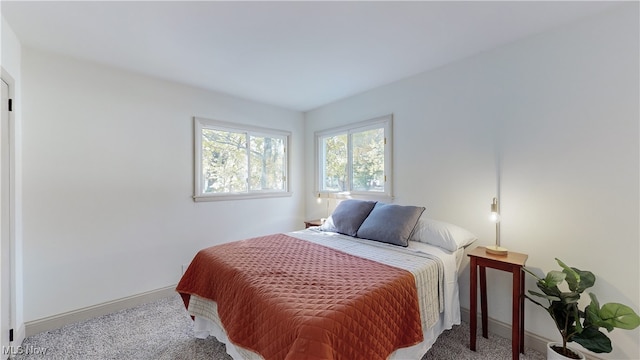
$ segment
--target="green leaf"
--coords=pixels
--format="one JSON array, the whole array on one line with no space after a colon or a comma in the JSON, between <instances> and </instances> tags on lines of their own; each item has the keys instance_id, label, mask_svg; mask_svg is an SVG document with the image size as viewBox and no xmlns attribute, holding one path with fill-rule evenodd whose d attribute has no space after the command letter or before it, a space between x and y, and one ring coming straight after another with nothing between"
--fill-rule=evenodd
<instances>
[{"instance_id":1,"label":"green leaf","mask_svg":"<svg viewBox=\"0 0 640 360\"><path fill-rule=\"evenodd\" d=\"M532 295L546 299L550 301L559 301L562 300L558 297L552 295L548 295L529 290L529 293Z\"/></svg>"},{"instance_id":2,"label":"green leaf","mask_svg":"<svg viewBox=\"0 0 640 360\"><path fill-rule=\"evenodd\" d=\"M598 314L602 322L618 328L629 330L634 329L640 325L640 317L629 307L625 305L617 303L607 303L603 305Z\"/></svg>"},{"instance_id":3,"label":"green leaf","mask_svg":"<svg viewBox=\"0 0 640 360\"><path fill-rule=\"evenodd\" d=\"M590 292L589 295L591 299L591 305L593 305L599 312L600 307L599 302L595 294Z\"/></svg>"},{"instance_id":4,"label":"green leaf","mask_svg":"<svg viewBox=\"0 0 640 360\"><path fill-rule=\"evenodd\" d=\"M588 271L583 271L573 267L568 266L560 260L556 258L556 260L563 269L563 271L566 275L566 280L570 290L575 292L582 293L586 289L593 286L595 282L595 276L592 272Z\"/></svg>"},{"instance_id":5,"label":"green leaf","mask_svg":"<svg viewBox=\"0 0 640 360\"><path fill-rule=\"evenodd\" d=\"M580 277L578 273L576 272L571 268L565 264L560 260L556 258L557 263L563 268L563 272L566 276L566 280L568 284L571 291L576 291L577 288L580 281Z\"/></svg>"},{"instance_id":6,"label":"green leaf","mask_svg":"<svg viewBox=\"0 0 640 360\"><path fill-rule=\"evenodd\" d=\"M560 302L561 301L560 296L561 292L557 287L551 288L546 287L542 286L538 286L543 292L545 294L548 296L549 301L556 301Z\"/></svg>"},{"instance_id":7,"label":"green leaf","mask_svg":"<svg viewBox=\"0 0 640 360\"><path fill-rule=\"evenodd\" d=\"M557 301L550 304L548 311L551 315L558 329L562 332L566 330L569 334L570 333L574 332L573 328L576 318L575 316L577 307L575 303L569 304L565 304L559 301Z\"/></svg>"},{"instance_id":8,"label":"green leaf","mask_svg":"<svg viewBox=\"0 0 640 360\"><path fill-rule=\"evenodd\" d=\"M595 277L595 276L592 272L588 271L582 271L578 269L574 268L571 268L580 275L580 282L577 291L581 293L588 288L592 287L595 283L596 278Z\"/></svg>"},{"instance_id":9,"label":"green leaf","mask_svg":"<svg viewBox=\"0 0 640 360\"><path fill-rule=\"evenodd\" d=\"M580 320L580 313L581 313L578 307L578 304L579 303L575 302L568 305L568 311L570 311L570 317L568 317L569 325L571 325L575 324L575 330L577 333L581 333L583 331L583 327Z\"/></svg>"},{"instance_id":10,"label":"green leaf","mask_svg":"<svg viewBox=\"0 0 640 360\"><path fill-rule=\"evenodd\" d=\"M589 328L585 328L582 332L574 335L571 340L576 342L581 345L588 350L597 353L608 353L612 351L611 341L606 335L596 329L597 328L590 327Z\"/></svg>"},{"instance_id":11,"label":"green leaf","mask_svg":"<svg viewBox=\"0 0 640 360\"><path fill-rule=\"evenodd\" d=\"M591 302L585 309L585 319L584 326L587 327L592 325L600 327L601 326L606 328L609 332L613 330L613 326L609 324L604 322L600 317L600 307L597 298L594 293L588 293L591 298Z\"/></svg>"},{"instance_id":12,"label":"green leaf","mask_svg":"<svg viewBox=\"0 0 640 360\"><path fill-rule=\"evenodd\" d=\"M577 303L580 299L580 294L576 292L562 292L560 295L561 301L566 304L575 303Z\"/></svg>"},{"instance_id":13,"label":"green leaf","mask_svg":"<svg viewBox=\"0 0 640 360\"><path fill-rule=\"evenodd\" d=\"M548 272L544 280L541 281L543 281L545 286L550 287L554 287L563 282L567 276L566 273L554 270Z\"/></svg>"}]
</instances>

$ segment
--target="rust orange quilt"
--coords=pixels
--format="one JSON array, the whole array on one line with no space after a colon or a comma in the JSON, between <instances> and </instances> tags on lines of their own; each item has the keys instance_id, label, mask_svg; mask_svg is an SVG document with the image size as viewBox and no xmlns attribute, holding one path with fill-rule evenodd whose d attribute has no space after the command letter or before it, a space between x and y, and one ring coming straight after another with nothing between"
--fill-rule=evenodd
<instances>
[{"instance_id":1,"label":"rust orange quilt","mask_svg":"<svg viewBox=\"0 0 640 360\"><path fill-rule=\"evenodd\" d=\"M187 307L191 293L217 302L219 316L230 340L235 344L258 353L267 360L274 359L386 359L395 349L416 344L423 340L417 293L413 275L407 271L358 257L282 234L277 234L209 247L198 252L177 287Z\"/></svg>"}]
</instances>

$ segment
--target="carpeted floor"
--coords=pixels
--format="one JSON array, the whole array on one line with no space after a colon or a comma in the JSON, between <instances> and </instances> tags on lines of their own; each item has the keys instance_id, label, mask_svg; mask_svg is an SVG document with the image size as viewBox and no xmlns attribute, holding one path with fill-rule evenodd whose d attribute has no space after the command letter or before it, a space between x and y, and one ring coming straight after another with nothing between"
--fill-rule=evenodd
<instances>
[{"instance_id":1,"label":"carpeted floor","mask_svg":"<svg viewBox=\"0 0 640 360\"><path fill-rule=\"evenodd\" d=\"M20 349L14 349L15 359L20 360L50 359L89 360L116 359L181 360L232 359L225 351L225 346L212 337L202 340L193 337L192 322L185 310L180 297L171 297L122 311L66 326L59 329L41 333L25 339ZM422 359L438 360L483 359L492 360L511 359L511 344L510 340L490 335L490 339L478 338L476 353L468 350L469 336L468 324L464 323L442 334L432 348ZM521 360L544 360L544 355L527 348L526 354L521 356Z\"/></svg>"}]
</instances>

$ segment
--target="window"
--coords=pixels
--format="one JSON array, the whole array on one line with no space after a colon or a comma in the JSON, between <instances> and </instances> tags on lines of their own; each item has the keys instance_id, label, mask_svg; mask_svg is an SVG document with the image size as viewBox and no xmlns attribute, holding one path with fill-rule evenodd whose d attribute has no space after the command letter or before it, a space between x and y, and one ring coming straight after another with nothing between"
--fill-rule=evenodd
<instances>
[{"instance_id":1,"label":"window","mask_svg":"<svg viewBox=\"0 0 640 360\"><path fill-rule=\"evenodd\" d=\"M195 146L195 191L194 200L199 201L224 200L243 198L289 196L287 175L289 132L248 126L198 118L194 118Z\"/></svg>"},{"instance_id":2,"label":"window","mask_svg":"<svg viewBox=\"0 0 640 360\"><path fill-rule=\"evenodd\" d=\"M322 192L347 192L354 195L365 194L391 197L391 155L392 145L391 141L392 115L378 118L337 128L316 132L317 191Z\"/></svg>"}]
</instances>

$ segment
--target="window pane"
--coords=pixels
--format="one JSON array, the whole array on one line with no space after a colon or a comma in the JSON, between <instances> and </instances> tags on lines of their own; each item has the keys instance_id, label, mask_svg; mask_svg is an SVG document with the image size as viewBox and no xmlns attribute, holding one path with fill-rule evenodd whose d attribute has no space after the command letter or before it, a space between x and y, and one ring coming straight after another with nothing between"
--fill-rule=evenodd
<instances>
[{"instance_id":1,"label":"window pane","mask_svg":"<svg viewBox=\"0 0 640 360\"><path fill-rule=\"evenodd\" d=\"M283 138L250 136L250 173L249 190L285 190L285 181L284 181L286 165L285 158L285 146Z\"/></svg>"},{"instance_id":2,"label":"window pane","mask_svg":"<svg viewBox=\"0 0 640 360\"><path fill-rule=\"evenodd\" d=\"M203 188L203 193L223 193L246 192L247 188L246 176L247 172L247 164L246 135L242 133L231 132L209 129L202 129L202 170L204 179Z\"/></svg>"},{"instance_id":3,"label":"window pane","mask_svg":"<svg viewBox=\"0 0 640 360\"><path fill-rule=\"evenodd\" d=\"M321 166L323 171L322 178L322 190L329 191L346 191L348 182L347 173L348 154L347 149L347 140L348 138L346 134L339 134L341 135L329 136L322 138L322 142L323 162Z\"/></svg>"},{"instance_id":4,"label":"window pane","mask_svg":"<svg viewBox=\"0 0 640 360\"><path fill-rule=\"evenodd\" d=\"M317 146L315 154L317 167L316 171L317 191L343 192L352 192L357 196L374 193L376 197L392 197L392 131L393 115L386 115L372 119L315 132Z\"/></svg>"},{"instance_id":5,"label":"window pane","mask_svg":"<svg viewBox=\"0 0 640 360\"><path fill-rule=\"evenodd\" d=\"M378 128L352 134L352 143L353 163L352 167L353 175L353 191L369 191L384 192L384 128Z\"/></svg>"}]
</instances>

